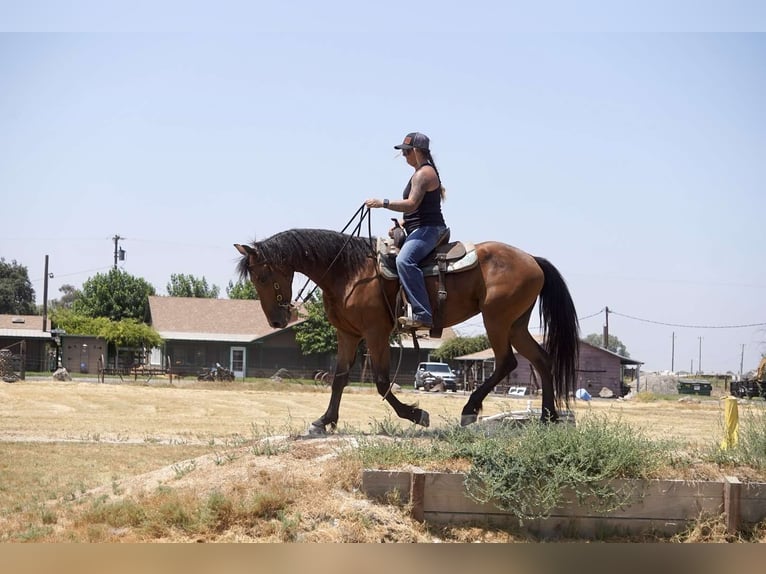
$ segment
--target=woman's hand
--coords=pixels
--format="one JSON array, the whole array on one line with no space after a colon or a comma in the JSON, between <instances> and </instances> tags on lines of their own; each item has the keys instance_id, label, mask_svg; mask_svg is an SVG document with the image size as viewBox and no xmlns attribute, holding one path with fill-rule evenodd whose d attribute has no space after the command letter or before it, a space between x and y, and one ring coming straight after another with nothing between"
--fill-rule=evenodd
<instances>
[{"instance_id":1,"label":"woman's hand","mask_svg":"<svg viewBox=\"0 0 766 574\"><path fill-rule=\"evenodd\" d=\"M376 199L372 198L365 201L365 205L369 208L379 208L383 207L383 201L379 199Z\"/></svg>"}]
</instances>

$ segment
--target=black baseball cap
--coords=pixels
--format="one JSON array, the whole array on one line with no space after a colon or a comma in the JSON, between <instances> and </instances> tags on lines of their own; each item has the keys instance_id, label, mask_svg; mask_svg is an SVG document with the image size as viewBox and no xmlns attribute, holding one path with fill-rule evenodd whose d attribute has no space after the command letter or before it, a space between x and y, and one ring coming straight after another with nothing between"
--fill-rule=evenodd
<instances>
[{"instance_id":1,"label":"black baseball cap","mask_svg":"<svg viewBox=\"0 0 766 574\"><path fill-rule=\"evenodd\" d=\"M394 149L411 149L416 148L428 151L430 142L429 138L424 134L417 132L411 132L405 136L402 144L396 145L395 144Z\"/></svg>"}]
</instances>

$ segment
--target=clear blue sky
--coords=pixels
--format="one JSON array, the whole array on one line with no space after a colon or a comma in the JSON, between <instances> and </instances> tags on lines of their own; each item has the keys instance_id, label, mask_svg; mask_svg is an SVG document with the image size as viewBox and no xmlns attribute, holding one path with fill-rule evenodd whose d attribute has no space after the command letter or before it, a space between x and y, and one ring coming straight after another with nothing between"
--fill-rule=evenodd
<instances>
[{"instance_id":1,"label":"clear blue sky","mask_svg":"<svg viewBox=\"0 0 766 574\"><path fill-rule=\"evenodd\" d=\"M151 282L162 295L172 273L192 274L224 289L235 278L236 253L232 245L300 226L340 230L367 197L399 197L411 171L391 147L414 129L428 134L448 195L444 211L454 239L504 241L551 260L567 279L581 319L582 334L601 333L608 305L610 330L648 370L698 368L700 349L704 371L750 370L766 350L766 38L764 9L752 1L714 4L642 2L642 8L599 10L596 2L524 4L450 3L283 2L265 8L233 2L201 3L122 3L76 2L65 9L57 2L0 3L0 256L26 266L41 304L45 254L50 256L49 299L58 298L61 284L80 286L89 277L112 267L115 233L128 256L120 267ZM391 212L374 211L373 233L386 234ZM459 327L465 335L482 332L479 318Z\"/></svg>"}]
</instances>

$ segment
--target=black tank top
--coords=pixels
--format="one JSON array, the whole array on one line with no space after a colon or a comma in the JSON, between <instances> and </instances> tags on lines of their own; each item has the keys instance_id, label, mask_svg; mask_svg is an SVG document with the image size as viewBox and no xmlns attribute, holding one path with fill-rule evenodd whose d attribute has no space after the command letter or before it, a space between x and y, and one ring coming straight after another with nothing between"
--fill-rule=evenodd
<instances>
[{"instance_id":1,"label":"black tank top","mask_svg":"<svg viewBox=\"0 0 766 574\"><path fill-rule=\"evenodd\" d=\"M404 226L408 234L420 227L427 226L444 226L445 223L441 209L441 183L439 179L437 187L426 192L418 208L414 211L409 213L405 213L403 217ZM411 191L411 185L412 179L411 177L403 193L403 199L408 199ZM418 170L427 165L433 165L429 162L421 164L417 169Z\"/></svg>"}]
</instances>

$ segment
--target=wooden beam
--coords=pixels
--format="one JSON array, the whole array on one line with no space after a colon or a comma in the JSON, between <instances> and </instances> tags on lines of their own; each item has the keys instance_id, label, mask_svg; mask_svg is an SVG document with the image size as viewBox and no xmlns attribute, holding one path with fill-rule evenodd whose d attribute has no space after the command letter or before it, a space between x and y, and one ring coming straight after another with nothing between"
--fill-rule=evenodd
<instances>
[{"instance_id":1,"label":"wooden beam","mask_svg":"<svg viewBox=\"0 0 766 574\"><path fill-rule=\"evenodd\" d=\"M411 475L410 490L411 514L412 518L418 522L423 522L425 518L424 510L425 488L425 473L421 472L413 472Z\"/></svg>"},{"instance_id":2,"label":"wooden beam","mask_svg":"<svg viewBox=\"0 0 766 574\"><path fill-rule=\"evenodd\" d=\"M724 487L724 511L727 533L732 534L736 533L740 527L741 509L741 500L742 484L738 478L731 476L726 476L723 483Z\"/></svg>"}]
</instances>

